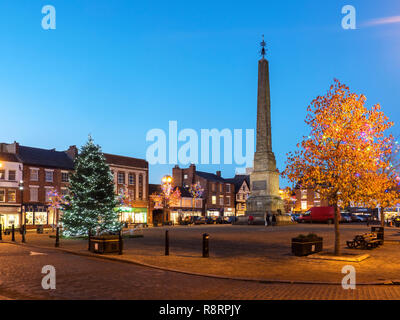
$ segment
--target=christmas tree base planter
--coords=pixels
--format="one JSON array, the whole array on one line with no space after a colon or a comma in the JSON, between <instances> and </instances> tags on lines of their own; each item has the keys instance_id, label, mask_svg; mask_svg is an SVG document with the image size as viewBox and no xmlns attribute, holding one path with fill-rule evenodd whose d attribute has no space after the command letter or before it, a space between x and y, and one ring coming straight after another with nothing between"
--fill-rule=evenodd
<instances>
[{"instance_id":1,"label":"christmas tree base planter","mask_svg":"<svg viewBox=\"0 0 400 320\"><path fill-rule=\"evenodd\" d=\"M107 253L119 253L122 245L122 239L121 241L118 235L103 235L105 236L100 236L90 237L90 252L102 254Z\"/></svg>"},{"instance_id":2,"label":"christmas tree base planter","mask_svg":"<svg viewBox=\"0 0 400 320\"><path fill-rule=\"evenodd\" d=\"M296 238L292 238L292 253L296 256L305 256L319 252L321 252L323 248L323 238L311 234L307 236L301 235Z\"/></svg>"}]
</instances>

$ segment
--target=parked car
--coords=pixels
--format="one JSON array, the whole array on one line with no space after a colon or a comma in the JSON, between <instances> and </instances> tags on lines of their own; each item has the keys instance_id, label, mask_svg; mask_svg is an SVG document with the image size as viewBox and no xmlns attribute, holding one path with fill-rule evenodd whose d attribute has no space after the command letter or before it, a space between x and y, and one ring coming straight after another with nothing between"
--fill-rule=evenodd
<instances>
[{"instance_id":1,"label":"parked car","mask_svg":"<svg viewBox=\"0 0 400 320\"><path fill-rule=\"evenodd\" d=\"M196 217L192 216L187 216L182 220L182 224L185 225L189 225L194 224L194 223L196 219Z\"/></svg>"},{"instance_id":2,"label":"parked car","mask_svg":"<svg viewBox=\"0 0 400 320\"><path fill-rule=\"evenodd\" d=\"M228 222L232 224L236 222L237 221L237 217L235 216L229 216L228 218Z\"/></svg>"},{"instance_id":3,"label":"parked car","mask_svg":"<svg viewBox=\"0 0 400 320\"><path fill-rule=\"evenodd\" d=\"M394 218L392 219L395 226L398 227L400 226L400 216L394 216L396 217L392 217Z\"/></svg>"},{"instance_id":4,"label":"parked car","mask_svg":"<svg viewBox=\"0 0 400 320\"><path fill-rule=\"evenodd\" d=\"M359 214L361 215L354 214L353 213L351 217L353 222L366 222L369 217L369 215Z\"/></svg>"},{"instance_id":5,"label":"parked car","mask_svg":"<svg viewBox=\"0 0 400 320\"><path fill-rule=\"evenodd\" d=\"M201 217L197 217L194 221L195 226L196 225L205 224L207 223L206 217L202 216Z\"/></svg>"},{"instance_id":6,"label":"parked car","mask_svg":"<svg viewBox=\"0 0 400 320\"><path fill-rule=\"evenodd\" d=\"M304 213L299 216L298 220L300 223L309 222L325 222L329 223L329 224L334 222L334 207L312 207L311 209Z\"/></svg>"},{"instance_id":7,"label":"parked car","mask_svg":"<svg viewBox=\"0 0 400 320\"><path fill-rule=\"evenodd\" d=\"M297 222L298 222L299 219L301 215L300 213L293 213L291 214L292 220L292 221Z\"/></svg>"},{"instance_id":8,"label":"parked car","mask_svg":"<svg viewBox=\"0 0 400 320\"><path fill-rule=\"evenodd\" d=\"M229 224L230 222L228 221L228 217L217 217L216 222L218 224Z\"/></svg>"},{"instance_id":9,"label":"parked car","mask_svg":"<svg viewBox=\"0 0 400 320\"><path fill-rule=\"evenodd\" d=\"M353 221L350 213L346 211L342 211L341 214L341 218L340 222L347 223L348 223Z\"/></svg>"},{"instance_id":10,"label":"parked car","mask_svg":"<svg viewBox=\"0 0 400 320\"><path fill-rule=\"evenodd\" d=\"M218 218L214 216L210 216L206 218L206 223L209 224L215 224L217 223L216 219Z\"/></svg>"}]
</instances>

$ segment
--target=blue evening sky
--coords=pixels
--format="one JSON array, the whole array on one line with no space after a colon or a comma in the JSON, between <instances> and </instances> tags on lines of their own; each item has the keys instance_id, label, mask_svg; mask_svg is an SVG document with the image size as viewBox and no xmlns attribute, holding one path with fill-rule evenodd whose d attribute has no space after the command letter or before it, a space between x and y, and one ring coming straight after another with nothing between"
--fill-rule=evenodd
<instances>
[{"instance_id":1,"label":"blue evening sky","mask_svg":"<svg viewBox=\"0 0 400 320\"><path fill-rule=\"evenodd\" d=\"M236 129L256 128L257 63L261 35L265 34L270 65L273 146L279 169L283 170L286 155L308 131L304 123L306 108L313 98L326 92L335 77L350 86L353 91L366 94L368 104L381 103L384 111L395 123L399 123L400 79L400 23L394 23L400 14L400 1L353 0L341 1L329 0L195 1L27 0L2 0L0 4L0 103L1 107L0 142L17 141L24 145L65 150L71 144L82 145L90 132L104 152L143 158L150 143L145 141L146 133L153 128L168 129L168 120L178 120L178 130L185 128ZM357 30L345 30L341 28L342 7L349 4L357 9ZM56 8L56 30L41 29L42 7L48 3ZM150 167L150 182L158 183L163 175L170 172L171 165L155 165ZM199 169L213 172L220 167L225 177L233 177L236 165L200 165ZM369 24L372 19L389 18L378 24ZM397 126L394 133L400 133Z\"/></svg>"}]
</instances>

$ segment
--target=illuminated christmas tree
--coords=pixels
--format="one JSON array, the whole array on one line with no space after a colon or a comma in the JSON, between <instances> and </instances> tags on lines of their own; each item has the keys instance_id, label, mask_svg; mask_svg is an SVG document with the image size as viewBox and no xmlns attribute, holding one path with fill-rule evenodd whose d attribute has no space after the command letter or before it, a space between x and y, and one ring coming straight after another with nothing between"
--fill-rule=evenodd
<instances>
[{"instance_id":1,"label":"illuminated christmas tree","mask_svg":"<svg viewBox=\"0 0 400 320\"><path fill-rule=\"evenodd\" d=\"M89 232L96 235L112 232L116 232L121 229L121 225L118 219L118 215L114 210L117 204L117 202L114 192L113 176L101 150L100 146L94 144L93 139L89 136L88 142L82 148L75 160L75 170L70 178L69 193L66 197L67 202L64 206L64 212L61 220L64 228L64 235L69 236L87 235Z\"/></svg>"}]
</instances>

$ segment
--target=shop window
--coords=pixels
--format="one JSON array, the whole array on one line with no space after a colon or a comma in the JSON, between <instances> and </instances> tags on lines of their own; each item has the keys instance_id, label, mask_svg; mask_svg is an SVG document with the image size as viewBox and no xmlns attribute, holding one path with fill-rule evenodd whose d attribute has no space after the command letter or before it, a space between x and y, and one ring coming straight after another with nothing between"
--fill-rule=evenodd
<instances>
[{"instance_id":1,"label":"shop window","mask_svg":"<svg viewBox=\"0 0 400 320\"><path fill-rule=\"evenodd\" d=\"M30 169L30 180L33 181L38 181L39 179L39 170L37 169Z\"/></svg>"},{"instance_id":2,"label":"shop window","mask_svg":"<svg viewBox=\"0 0 400 320\"><path fill-rule=\"evenodd\" d=\"M16 181L16 171L14 170L10 170L8 173L8 180L11 181Z\"/></svg>"},{"instance_id":3,"label":"shop window","mask_svg":"<svg viewBox=\"0 0 400 320\"><path fill-rule=\"evenodd\" d=\"M16 190L7 190L7 198L8 202L16 202Z\"/></svg>"},{"instance_id":4,"label":"shop window","mask_svg":"<svg viewBox=\"0 0 400 320\"><path fill-rule=\"evenodd\" d=\"M5 202L5 190L4 189L0 189L0 202Z\"/></svg>"},{"instance_id":5,"label":"shop window","mask_svg":"<svg viewBox=\"0 0 400 320\"><path fill-rule=\"evenodd\" d=\"M43 225L47 224L47 212L35 212L35 225Z\"/></svg>"}]
</instances>

